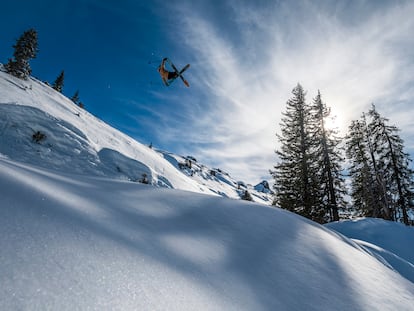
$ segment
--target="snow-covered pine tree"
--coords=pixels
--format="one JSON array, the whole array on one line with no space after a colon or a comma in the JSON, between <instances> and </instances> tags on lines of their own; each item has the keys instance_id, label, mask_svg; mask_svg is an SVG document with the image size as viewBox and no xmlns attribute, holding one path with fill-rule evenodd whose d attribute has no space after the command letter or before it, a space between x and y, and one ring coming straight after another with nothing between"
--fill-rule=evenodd
<instances>
[{"instance_id":1,"label":"snow-covered pine tree","mask_svg":"<svg viewBox=\"0 0 414 311\"><path fill-rule=\"evenodd\" d=\"M64 70L62 70L62 71L58 77L56 79L52 86L55 90L62 93L64 84Z\"/></svg>"},{"instance_id":2,"label":"snow-covered pine tree","mask_svg":"<svg viewBox=\"0 0 414 311\"><path fill-rule=\"evenodd\" d=\"M309 132L310 117L309 108L305 101L305 92L299 83L292 91L293 97L287 101L286 107L286 111L283 115L281 126L281 135L277 135L280 145L280 149L275 151L279 159L279 163L274 166L274 170L270 172L274 179L275 198L273 203L284 209L294 212L310 219L318 221L321 219L314 219L315 214L313 210L315 206L319 207L319 191L317 183L317 172L312 164L314 157L312 153L312 138Z\"/></svg>"},{"instance_id":3,"label":"snow-covered pine tree","mask_svg":"<svg viewBox=\"0 0 414 311\"><path fill-rule=\"evenodd\" d=\"M369 126L369 132L372 136L373 145L378 161L378 165L381 172L389 199L389 206L393 213L390 218L404 223L408 226L409 220L407 210L413 207L414 192L413 171L409 167L411 160L408 154L403 151L404 147L403 141L398 134L399 130L396 126L388 125L388 119L381 116L373 104L368 113L371 119Z\"/></svg>"},{"instance_id":4,"label":"snow-covered pine tree","mask_svg":"<svg viewBox=\"0 0 414 311\"><path fill-rule=\"evenodd\" d=\"M31 68L28 60L35 58L38 50L38 46L37 33L35 29L29 29L23 33L14 46L13 45L14 51L14 59L9 59L8 63L4 66L7 72L12 75L21 79L28 79L31 73Z\"/></svg>"},{"instance_id":5,"label":"snow-covered pine tree","mask_svg":"<svg viewBox=\"0 0 414 311\"><path fill-rule=\"evenodd\" d=\"M368 132L368 128L365 116L364 114L361 119L352 121L346 139L346 155L350 161L349 174L351 181L351 193L353 207L360 216L387 218L387 201L385 195L381 176L378 170L372 146L371 138Z\"/></svg>"},{"instance_id":6,"label":"snow-covered pine tree","mask_svg":"<svg viewBox=\"0 0 414 311\"><path fill-rule=\"evenodd\" d=\"M344 160L339 146L341 139L336 136L339 130L327 128L326 121L330 116L330 108L322 101L320 91L314 99L310 106L311 120L311 130L313 137L313 141L315 150L313 154L315 158L313 165L316 165L318 181L320 185L321 205L318 209L314 208L316 214L313 218L318 217L322 217L319 222L328 221L339 221L339 209L342 209L346 206L344 196L346 193L345 181L342 172L341 164Z\"/></svg>"}]
</instances>

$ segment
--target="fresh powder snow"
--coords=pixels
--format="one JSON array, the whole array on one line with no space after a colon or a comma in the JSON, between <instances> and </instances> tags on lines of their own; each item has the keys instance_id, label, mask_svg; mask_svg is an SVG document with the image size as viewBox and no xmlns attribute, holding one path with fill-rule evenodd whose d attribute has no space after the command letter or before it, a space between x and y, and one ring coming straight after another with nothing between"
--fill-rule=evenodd
<instances>
[{"instance_id":1,"label":"fresh powder snow","mask_svg":"<svg viewBox=\"0 0 414 311\"><path fill-rule=\"evenodd\" d=\"M322 226L292 213L269 206L271 195L263 185L254 187L238 181L219 169L208 168L193 158L149 148L111 127L75 105L70 100L36 79L22 81L0 71L0 310L414 310L413 249L413 228L377 219L345 221ZM248 189L256 203L239 200L239 193ZM37 130L47 136L38 143L32 139ZM144 173L149 183L143 183Z\"/></svg>"}]
</instances>

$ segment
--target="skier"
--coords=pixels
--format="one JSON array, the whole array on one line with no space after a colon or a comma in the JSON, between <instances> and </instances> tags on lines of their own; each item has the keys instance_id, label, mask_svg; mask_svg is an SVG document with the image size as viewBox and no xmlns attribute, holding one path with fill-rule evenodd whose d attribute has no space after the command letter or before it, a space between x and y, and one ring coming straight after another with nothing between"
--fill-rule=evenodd
<instances>
[{"instance_id":1,"label":"skier","mask_svg":"<svg viewBox=\"0 0 414 311\"><path fill-rule=\"evenodd\" d=\"M184 73L190 66L190 64L188 64L182 68L180 72L171 61L167 58L163 58L163 59L160 66L158 67L158 71L165 85L168 86L177 78L180 77L184 84L189 88L189 84L187 80L183 77L182 73ZM165 68L165 63L167 62L168 64L175 71L170 71Z\"/></svg>"},{"instance_id":2,"label":"skier","mask_svg":"<svg viewBox=\"0 0 414 311\"><path fill-rule=\"evenodd\" d=\"M161 65L158 67L158 71L160 74L162 79L165 84L168 84L168 80L173 80L177 78L178 76L177 72L171 72L165 69L165 63L167 60L167 58L164 58L162 61Z\"/></svg>"}]
</instances>

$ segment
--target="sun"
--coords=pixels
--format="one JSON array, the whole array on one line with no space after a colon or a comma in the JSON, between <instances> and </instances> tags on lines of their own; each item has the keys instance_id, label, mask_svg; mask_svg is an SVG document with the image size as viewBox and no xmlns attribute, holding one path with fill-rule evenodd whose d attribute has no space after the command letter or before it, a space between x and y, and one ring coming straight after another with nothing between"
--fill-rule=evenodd
<instances>
[{"instance_id":1,"label":"sun","mask_svg":"<svg viewBox=\"0 0 414 311\"><path fill-rule=\"evenodd\" d=\"M324 124L326 129L332 130L336 130L340 132L341 132L344 130L343 126L344 128L343 118L342 120L341 116L335 115L331 115L326 118L325 117Z\"/></svg>"}]
</instances>

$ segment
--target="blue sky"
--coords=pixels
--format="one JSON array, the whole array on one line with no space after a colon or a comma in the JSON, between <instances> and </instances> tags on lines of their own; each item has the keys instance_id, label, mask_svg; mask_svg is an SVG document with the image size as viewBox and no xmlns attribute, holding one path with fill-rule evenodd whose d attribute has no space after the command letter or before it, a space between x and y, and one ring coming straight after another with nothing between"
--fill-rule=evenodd
<instances>
[{"instance_id":1,"label":"blue sky","mask_svg":"<svg viewBox=\"0 0 414 311\"><path fill-rule=\"evenodd\" d=\"M414 1L305 1L245 1L241 0L185 1L86 0L34 1L15 0L3 3L0 24L0 62L6 62L13 53L12 45L23 32L33 26L39 33L39 54L31 63L33 75L53 83L61 70L65 70L64 94L70 97L78 90L86 109L103 120L145 144L153 143L155 147L184 155L192 155L205 164L226 170L234 177L253 183L269 177L268 172L277 161L274 151L277 147L275 134L280 131L279 122L293 88L299 81L307 92L307 100L311 101L320 89L323 98L336 117L335 125L345 134L351 119L356 119L374 103L379 112L400 128L408 152L414 153L414 124L412 115L414 108ZM178 80L170 87L164 87L155 68L163 56L168 56L179 68L190 62L191 66L185 75L191 86L187 88Z\"/></svg>"}]
</instances>

